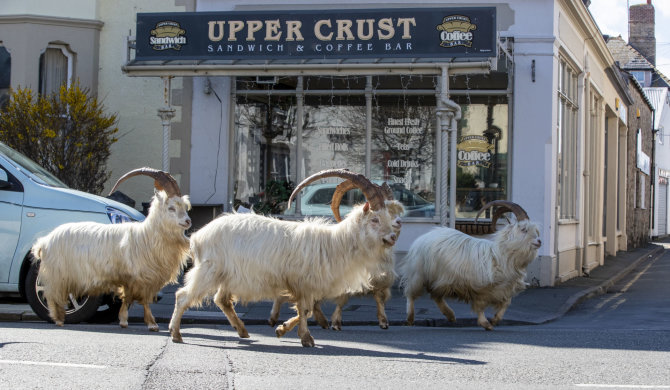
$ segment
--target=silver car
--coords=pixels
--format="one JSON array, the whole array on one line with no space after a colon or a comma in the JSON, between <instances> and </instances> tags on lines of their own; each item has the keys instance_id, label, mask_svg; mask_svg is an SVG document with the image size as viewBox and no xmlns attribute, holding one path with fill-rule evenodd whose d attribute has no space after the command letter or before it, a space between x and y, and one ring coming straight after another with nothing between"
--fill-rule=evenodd
<instances>
[{"instance_id":1,"label":"silver car","mask_svg":"<svg viewBox=\"0 0 670 390\"><path fill-rule=\"evenodd\" d=\"M48 318L48 311L37 278L39 264L33 264L30 250L35 241L58 226L67 222L92 221L103 223L120 223L128 221L140 221L145 218L140 212L131 207L103 197L71 189L43 168L22 154L0 142L0 294L19 294L28 301L34 311L42 318ZM119 303L110 296L96 297L77 297L71 296L69 306L66 310L66 322L73 323L92 320L109 321L114 319L118 313Z\"/></svg>"}]
</instances>

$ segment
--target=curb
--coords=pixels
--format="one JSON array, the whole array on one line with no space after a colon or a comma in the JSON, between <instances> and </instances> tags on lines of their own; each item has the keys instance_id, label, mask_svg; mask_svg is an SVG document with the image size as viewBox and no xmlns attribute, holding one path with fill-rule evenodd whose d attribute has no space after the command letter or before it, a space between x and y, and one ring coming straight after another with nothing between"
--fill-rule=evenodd
<instances>
[{"instance_id":1,"label":"curb","mask_svg":"<svg viewBox=\"0 0 670 390\"><path fill-rule=\"evenodd\" d=\"M556 320L564 315L579 304L593 297L605 294L607 290L628 274L641 263L645 260L656 256L664 251L663 246L658 246L650 252L642 254L636 259L612 277L600 284L600 285L589 288L574 294L568 298L566 302L560 307L556 313L548 316L533 324L544 324Z\"/></svg>"}]
</instances>

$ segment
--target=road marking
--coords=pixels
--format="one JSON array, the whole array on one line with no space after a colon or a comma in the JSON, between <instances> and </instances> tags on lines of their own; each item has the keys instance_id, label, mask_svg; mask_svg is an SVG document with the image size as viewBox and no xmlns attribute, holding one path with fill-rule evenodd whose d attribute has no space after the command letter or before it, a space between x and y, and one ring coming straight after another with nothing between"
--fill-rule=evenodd
<instances>
[{"instance_id":1,"label":"road marking","mask_svg":"<svg viewBox=\"0 0 670 390\"><path fill-rule=\"evenodd\" d=\"M4 363L7 364L33 365L48 366L62 367L79 368L85 368L106 369L108 366L85 364L65 363L43 362L30 361L8 360L0 360L0 364Z\"/></svg>"},{"instance_id":2,"label":"road marking","mask_svg":"<svg viewBox=\"0 0 670 390\"><path fill-rule=\"evenodd\" d=\"M666 385L630 385L608 384L575 384L575 386L579 387L602 388L619 388L640 389L670 389L670 386Z\"/></svg>"}]
</instances>

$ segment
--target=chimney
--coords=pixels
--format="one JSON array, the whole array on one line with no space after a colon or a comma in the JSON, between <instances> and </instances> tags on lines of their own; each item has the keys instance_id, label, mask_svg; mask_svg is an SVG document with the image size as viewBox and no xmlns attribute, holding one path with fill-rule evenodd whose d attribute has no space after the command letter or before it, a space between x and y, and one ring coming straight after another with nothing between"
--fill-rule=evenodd
<instances>
[{"instance_id":1,"label":"chimney","mask_svg":"<svg viewBox=\"0 0 670 390\"><path fill-rule=\"evenodd\" d=\"M650 0L645 4L631 5L629 9L629 44L634 48L651 63L655 65L656 50L655 27L655 10Z\"/></svg>"}]
</instances>

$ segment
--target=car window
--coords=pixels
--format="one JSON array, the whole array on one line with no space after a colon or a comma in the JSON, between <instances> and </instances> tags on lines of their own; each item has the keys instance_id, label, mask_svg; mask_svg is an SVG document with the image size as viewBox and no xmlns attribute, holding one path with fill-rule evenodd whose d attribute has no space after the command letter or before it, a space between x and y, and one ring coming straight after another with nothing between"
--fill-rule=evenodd
<instances>
[{"instance_id":1,"label":"car window","mask_svg":"<svg viewBox=\"0 0 670 390\"><path fill-rule=\"evenodd\" d=\"M309 199L308 204L330 204L335 189L333 186L328 188L323 188L315 191L314 195Z\"/></svg>"},{"instance_id":2,"label":"car window","mask_svg":"<svg viewBox=\"0 0 670 390\"><path fill-rule=\"evenodd\" d=\"M24 155L13 149L1 142L0 143L0 154L7 156L10 161L16 168L21 170L33 178L43 183L53 187L68 188L66 184L65 184L44 168Z\"/></svg>"}]
</instances>

